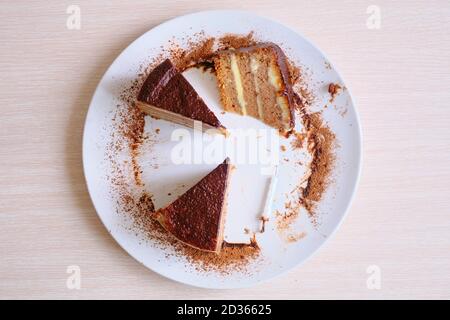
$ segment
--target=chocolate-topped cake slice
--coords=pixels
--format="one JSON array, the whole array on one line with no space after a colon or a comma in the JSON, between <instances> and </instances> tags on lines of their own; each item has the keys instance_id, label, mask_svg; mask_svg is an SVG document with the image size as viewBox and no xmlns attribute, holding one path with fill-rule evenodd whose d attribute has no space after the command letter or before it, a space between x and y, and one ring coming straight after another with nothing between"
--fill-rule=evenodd
<instances>
[{"instance_id":1,"label":"chocolate-topped cake slice","mask_svg":"<svg viewBox=\"0 0 450 320\"><path fill-rule=\"evenodd\" d=\"M138 95L137 104L140 109L146 113L154 117L170 121L190 127L194 127L194 121L201 121L203 125L203 130L212 129L218 129L221 133L226 134L226 130L211 110L207 106L195 90L179 71L175 67L168 58L150 72Z\"/></svg>"},{"instance_id":2,"label":"chocolate-topped cake slice","mask_svg":"<svg viewBox=\"0 0 450 320\"><path fill-rule=\"evenodd\" d=\"M288 135L295 126L292 84L289 75L287 60L280 47L273 43L261 43L248 47L221 51L214 57L214 61L221 101L225 110L254 117L277 129L284 135Z\"/></svg>"},{"instance_id":3,"label":"chocolate-topped cake slice","mask_svg":"<svg viewBox=\"0 0 450 320\"><path fill-rule=\"evenodd\" d=\"M231 166L228 158L196 184L168 206L153 213L153 217L169 232L179 240L191 246L201 250L219 253L222 247L226 210L226 198Z\"/></svg>"}]
</instances>

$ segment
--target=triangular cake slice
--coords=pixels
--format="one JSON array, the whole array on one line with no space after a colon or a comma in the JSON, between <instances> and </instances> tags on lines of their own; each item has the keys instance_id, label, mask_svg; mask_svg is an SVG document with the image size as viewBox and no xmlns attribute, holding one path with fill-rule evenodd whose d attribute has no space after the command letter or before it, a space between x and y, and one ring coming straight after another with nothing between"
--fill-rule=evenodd
<instances>
[{"instance_id":1,"label":"triangular cake slice","mask_svg":"<svg viewBox=\"0 0 450 320\"><path fill-rule=\"evenodd\" d=\"M137 104L142 111L154 117L170 121L190 127L194 127L194 121L202 121L202 130L213 129L218 129L221 133L226 134L226 130L215 115L207 106L195 90L179 71L175 67L168 58L151 71L143 85L138 95Z\"/></svg>"},{"instance_id":2,"label":"triangular cake slice","mask_svg":"<svg viewBox=\"0 0 450 320\"><path fill-rule=\"evenodd\" d=\"M167 207L160 209L153 214L153 218L159 221L162 226L179 240L191 246L201 250L219 253L222 247L223 239L223 234L226 212L226 198L231 166L228 158L200 181Z\"/></svg>"},{"instance_id":3,"label":"triangular cake slice","mask_svg":"<svg viewBox=\"0 0 450 320\"><path fill-rule=\"evenodd\" d=\"M287 60L281 48L273 43L261 43L256 45L237 49L220 51L214 58L214 62L221 101L225 111L229 111L244 115L249 115L256 118L277 129L284 135L289 135L295 125L293 95L292 85L290 79Z\"/></svg>"}]
</instances>

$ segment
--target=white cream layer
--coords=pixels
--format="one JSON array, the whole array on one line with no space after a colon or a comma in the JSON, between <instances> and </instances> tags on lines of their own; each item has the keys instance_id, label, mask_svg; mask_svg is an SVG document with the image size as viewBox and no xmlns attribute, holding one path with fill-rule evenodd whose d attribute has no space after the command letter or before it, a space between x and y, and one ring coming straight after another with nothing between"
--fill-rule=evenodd
<instances>
[{"instance_id":1,"label":"white cream layer","mask_svg":"<svg viewBox=\"0 0 450 320\"><path fill-rule=\"evenodd\" d=\"M238 101L240 105L241 109L243 115L247 115L246 102L244 96L244 89L242 83L241 77L237 61L237 59L234 53L230 55L230 60L231 70L234 78L235 86L237 94Z\"/></svg>"}]
</instances>

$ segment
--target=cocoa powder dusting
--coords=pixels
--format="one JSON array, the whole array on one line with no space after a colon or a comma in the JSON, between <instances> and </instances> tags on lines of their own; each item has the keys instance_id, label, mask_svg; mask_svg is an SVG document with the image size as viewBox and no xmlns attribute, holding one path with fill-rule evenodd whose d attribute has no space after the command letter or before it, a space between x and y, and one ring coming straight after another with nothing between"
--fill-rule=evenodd
<instances>
[{"instance_id":1,"label":"cocoa powder dusting","mask_svg":"<svg viewBox=\"0 0 450 320\"><path fill-rule=\"evenodd\" d=\"M297 237L298 233L295 231L294 225L298 218L300 214L300 210L303 204L299 201L291 202L293 201L289 201L285 203L285 208L284 212L276 211L275 215L276 219L276 230L279 235L285 242L289 243L293 243L295 239L299 240L304 237Z\"/></svg>"},{"instance_id":2,"label":"cocoa powder dusting","mask_svg":"<svg viewBox=\"0 0 450 320\"><path fill-rule=\"evenodd\" d=\"M229 243L224 241L220 254L201 251L185 245L184 253L188 260L196 264L197 270L210 271L218 271L222 274L229 274L233 271L245 272L247 264L258 257L260 253L260 249L257 244L256 240L252 239L249 244L245 243Z\"/></svg>"},{"instance_id":3,"label":"cocoa powder dusting","mask_svg":"<svg viewBox=\"0 0 450 320\"><path fill-rule=\"evenodd\" d=\"M142 171L138 163L137 159L139 155L139 148L143 141L144 137L143 137L145 122L145 114L138 109L135 104L135 98L144 80L142 76L133 81L120 93L119 97L121 104L117 105L116 113L113 119L113 126L117 134L113 139L116 146L127 147L129 150L131 167L136 185L141 187L143 184L141 178Z\"/></svg>"},{"instance_id":4,"label":"cocoa powder dusting","mask_svg":"<svg viewBox=\"0 0 450 320\"><path fill-rule=\"evenodd\" d=\"M219 50L224 50L233 48L235 49L243 47L247 47L253 45L254 45L258 42L254 39L254 32L250 32L249 34L243 36L241 35L231 34L227 34L218 39L219 45Z\"/></svg>"},{"instance_id":5,"label":"cocoa powder dusting","mask_svg":"<svg viewBox=\"0 0 450 320\"><path fill-rule=\"evenodd\" d=\"M305 180L300 181L293 191L296 195L295 204L290 201L285 205L285 210L284 214L277 212L276 217L277 230L280 235L284 237L287 242L293 242L303 238L305 235L292 235L292 226L298 218L301 207L305 208L311 221L314 225L318 225L318 214L316 211L316 205L321 199L330 181L330 177L334 162L334 147L335 135L323 122L322 117L320 113L311 113L307 110L312 105L316 98L313 92L310 88L307 80L301 67L296 64L292 60L288 60L288 64L291 82L293 86L295 107L299 111L303 125L303 132L294 132L294 138L291 142L292 149L302 149L306 141L308 151L312 157L310 165L310 173L306 180L306 187L303 186ZM333 87L337 94L340 87ZM304 166L303 162L298 165Z\"/></svg>"},{"instance_id":6,"label":"cocoa powder dusting","mask_svg":"<svg viewBox=\"0 0 450 320\"><path fill-rule=\"evenodd\" d=\"M236 244L224 242L220 254L209 252L199 250L181 242L169 233L155 220L151 218L151 213L154 209L151 197L147 195L142 195L137 203L134 203L134 209L127 212L132 216L134 223L134 228L145 235L145 238L150 244L167 250L166 257L185 258L189 264L194 266L197 271L213 271L225 275L237 271L246 273L249 262L258 258L260 254L260 250L254 238L247 244Z\"/></svg>"},{"instance_id":7,"label":"cocoa powder dusting","mask_svg":"<svg viewBox=\"0 0 450 320\"><path fill-rule=\"evenodd\" d=\"M277 230L279 233L283 233L289 230L292 225L298 217L299 213L299 210L291 210L288 212L280 213L282 212L277 211L275 215L277 219Z\"/></svg>"},{"instance_id":8,"label":"cocoa powder dusting","mask_svg":"<svg viewBox=\"0 0 450 320\"><path fill-rule=\"evenodd\" d=\"M181 51L179 59L175 59L175 64L179 70L184 70L192 66L203 63L211 58L213 54L213 46L215 42L215 38L211 37L201 41L199 43L191 42L190 48Z\"/></svg>"},{"instance_id":9,"label":"cocoa powder dusting","mask_svg":"<svg viewBox=\"0 0 450 320\"><path fill-rule=\"evenodd\" d=\"M287 62L290 79L294 92L294 98L295 108L298 110L311 106L315 98L315 97L308 83L305 73L302 69L302 67L297 64L293 61L287 58Z\"/></svg>"},{"instance_id":10,"label":"cocoa powder dusting","mask_svg":"<svg viewBox=\"0 0 450 320\"><path fill-rule=\"evenodd\" d=\"M253 32L248 33L250 34L245 35L227 34L217 39L213 37L205 37L204 33L195 34L193 38L189 38L188 41L187 48L182 48L174 42L172 42L167 51L169 53L169 57L179 71L183 71L191 67L202 67L206 70L213 69L213 64L211 63L212 57L217 51L234 48L235 49L256 44Z\"/></svg>"},{"instance_id":11,"label":"cocoa powder dusting","mask_svg":"<svg viewBox=\"0 0 450 320\"><path fill-rule=\"evenodd\" d=\"M308 148L312 155L313 159L311 165L311 173L306 187L303 191L303 200L305 207L311 216L314 216L315 204L320 201L329 183L330 175L332 170L335 157L334 152L334 146L335 136L333 132L324 124L320 113L315 113L311 114L305 114L303 117L305 126L308 133Z\"/></svg>"},{"instance_id":12,"label":"cocoa powder dusting","mask_svg":"<svg viewBox=\"0 0 450 320\"><path fill-rule=\"evenodd\" d=\"M306 133L294 132L294 136L295 138L291 143L292 148L295 149L299 149L303 148L303 145L306 138Z\"/></svg>"}]
</instances>

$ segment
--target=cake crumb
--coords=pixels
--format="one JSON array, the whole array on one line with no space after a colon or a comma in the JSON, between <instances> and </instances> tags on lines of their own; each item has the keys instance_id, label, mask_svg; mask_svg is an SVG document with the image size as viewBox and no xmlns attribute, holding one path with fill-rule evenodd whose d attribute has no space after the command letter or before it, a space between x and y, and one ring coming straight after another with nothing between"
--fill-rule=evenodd
<instances>
[{"instance_id":1,"label":"cake crumb","mask_svg":"<svg viewBox=\"0 0 450 320\"><path fill-rule=\"evenodd\" d=\"M331 97L329 101L332 102L333 102L337 94L341 91L342 87L338 84L334 83L330 83L328 87L328 92L330 93Z\"/></svg>"}]
</instances>

